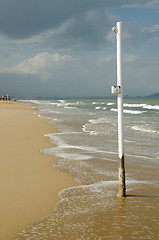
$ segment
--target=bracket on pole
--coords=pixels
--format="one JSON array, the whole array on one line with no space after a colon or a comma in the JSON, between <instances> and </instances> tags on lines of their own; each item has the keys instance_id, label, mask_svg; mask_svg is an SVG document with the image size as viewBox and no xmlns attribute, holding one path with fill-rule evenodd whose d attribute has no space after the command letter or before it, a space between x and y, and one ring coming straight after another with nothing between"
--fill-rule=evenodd
<instances>
[{"instance_id":1,"label":"bracket on pole","mask_svg":"<svg viewBox=\"0 0 159 240\"><path fill-rule=\"evenodd\" d=\"M115 34L116 33L118 32L118 28L117 27L113 27L112 30Z\"/></svg>"},{"instance_id":2,"label":"bracket on pole","mask_svg":"<svg viewBox=\"0 0 159 240\"><path fill-rule=\"evenodd\" d=\"M121 87L119 86L112 86L111 89L111 93L114 94L120 94L121 92Z\"/></svg>"}]
</instances>

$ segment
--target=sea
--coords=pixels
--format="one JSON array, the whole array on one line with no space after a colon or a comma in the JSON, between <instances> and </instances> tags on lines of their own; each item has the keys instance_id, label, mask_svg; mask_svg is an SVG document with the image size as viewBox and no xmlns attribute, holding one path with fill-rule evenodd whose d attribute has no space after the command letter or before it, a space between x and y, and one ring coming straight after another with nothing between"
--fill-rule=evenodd
<instances>
[{"instance_id":1,"label":"sea","mask_svg":"<svg viewBox=\"0 0 159 240\"><path fill-rule=\"evenodd\" d=\"M42 218L33 223L16 236L15 240L28 239L36 239L40 240L47 239L79 240L84 239L96 240L109 239L113 240L146 239L159 239L159 99L124 99L124 147L126 179L126 198L118 197L119 186L118 175L119 162L118 155L118 132L117 99L82 99L62 100L28 100L32 105L35 110L36 117L48 118L48 123L56 127L57 133L51 133L44 136L53 144L52 148L44 149L40 150L45 154L55 156L59 158L52 166L72 175L79 184L75 187L64 189L59 193L60 200L57 204L51 215Z\"/></svg>"}]
</instances>

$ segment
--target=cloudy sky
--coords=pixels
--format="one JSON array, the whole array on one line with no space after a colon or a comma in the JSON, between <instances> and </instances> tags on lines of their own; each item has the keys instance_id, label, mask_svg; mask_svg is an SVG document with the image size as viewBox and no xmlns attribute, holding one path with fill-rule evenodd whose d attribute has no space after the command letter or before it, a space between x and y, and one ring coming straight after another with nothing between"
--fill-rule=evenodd
<instances>
[{"instance_id":1,"label":"cloudy sky","mask_svg":"<svg viewBox=\"0 0 159 240\"><path fill-rule=\"evenodd\" d=\"M61 97L68 96L72 97L91 96L111 96L110 87L116 84L116 35L112 32L112 28L119 21L123 22L123 75L124 95L135 96L139 95L143 96L159 92L159 0L51 0L0 0L0 94L8 94L12 96L16 96L35 97L40 96Z\"/></svg>"}]
</instances>

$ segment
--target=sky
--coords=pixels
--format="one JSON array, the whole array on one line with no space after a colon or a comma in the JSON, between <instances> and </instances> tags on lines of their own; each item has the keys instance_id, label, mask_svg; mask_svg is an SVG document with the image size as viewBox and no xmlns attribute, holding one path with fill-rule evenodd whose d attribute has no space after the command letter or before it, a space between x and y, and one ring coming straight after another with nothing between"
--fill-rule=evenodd
<instances>
[{"instance_id":1,"label":"sky","mask_svg":"<svg viewBox=\"0 0 159 240\"><path fill-rule=\"evenodd\" d=\"M111 96L111 86L116 84L116 34L112 32L112 27L116 26L116 22L122 22L123 36L122 41L123 63L123 94L134 97L139 96L144 96L159 92L159 0L50 0L0 0L0 95L5 94L16 97L72 97Z\"/></svg>"}]
</instances>

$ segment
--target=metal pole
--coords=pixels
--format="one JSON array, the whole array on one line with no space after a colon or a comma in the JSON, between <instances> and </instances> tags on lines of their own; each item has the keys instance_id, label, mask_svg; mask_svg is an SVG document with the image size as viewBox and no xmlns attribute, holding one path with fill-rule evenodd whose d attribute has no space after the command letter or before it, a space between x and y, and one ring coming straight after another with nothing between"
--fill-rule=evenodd
<instances>
[{"instance_id":1,"label":"metal pole","mask_svg":"<svg viewBox=\"0 0 159 240\"><path fill-rule=\"evenodd\" d=\"M118 94L118 101L117 99L118 105L118 144L119 162L120 160L119 169L119 197L125 197L126 195L125 175L124 153L124 149L123 132L123 99L122 80L122 24L121 22L117 22L117 27L114 27L113 30L117 35L117 86L114 86L116 90L117 91L114 91L112 89L113 94L114 92Z\"/></svg>"}]
</instances>

